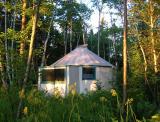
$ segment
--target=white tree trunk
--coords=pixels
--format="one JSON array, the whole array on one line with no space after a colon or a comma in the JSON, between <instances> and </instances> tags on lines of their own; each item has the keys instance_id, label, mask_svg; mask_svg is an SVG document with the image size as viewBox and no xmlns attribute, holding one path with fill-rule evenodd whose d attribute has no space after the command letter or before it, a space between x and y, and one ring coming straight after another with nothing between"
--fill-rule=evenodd
<instances>
[{"instance_id":1,"label":"white tree trunk","mask_svg":"<svg viewBox=\"0 0 160 122\"><path fill-rule=\"evenodd\" d=\"M48 30L48 32L47 37L44 44L44 49L42 57L41 66L42 68L44 66L45 62L46 55L45 57L46 54L48 41L50 37L50 32L53 22L53 20L54 16L52 16Z\"/></svg>"},{"instance_id":2,"label":"white tree trunk","mask_svg":"<svg viewBox=\"0 0 160 122\"><path fill-rule=\"evenodd\" d=\"M151 31L150 34L152 46L153 62L154 62L154 72L157 73L158 72L157 63L157 57L155 47L155 41L153 32L154 26L153 14L154 10L152 0L149 0L150 10L151 15L150 16L150 27Z\"/></svg>"},{"instance_id":3,"label":"white tree trunk","mask_svg":"<svg viewBox=\"0 0 160 122\"><path fill-rule=\"evenodd\" d=\"M8 51L8 47L7 34L7 10L5 7L5 50L6 64L6 68L8 79L10 84L12 84L12 82L10 72L9 59ZM6 4L6 0L5 0L5 4Z\"/></svg>"},{"instance_id":4,"label":"white tree trunk","mask_svg":"<svg viewBox=\"0 0 160 122\"><path fill-rule=\"evenodd\" d=\"M72 18L70 21L69 33L70 31L69 35L70 33L70 51L72 51Z\"/></svg>"},{"instance_id":5,"label":"white tree trunk","mask_svg":"<svg viewBox=\"0 0 160 122\"><path fill-rule=\"evenodd\" d=\"M64 55L68 54L67 53L67 26L65 26L64 31L64 47L65 47L64 51Z\"/></svg>"},{"instance_id":6,"label":"white tree trunk","mask_svg":"<svg viewBox=\"0 0 160 122\"><path fill-rule=\"evenodd\" d=\"M11 62L11 77L13 81L14 79L14 69L13 62L14 54L13 56L14 50L14 41L16 40L12 39L11 46L11 58L10 56L11 60L10 58ZM16 10L14 10L13 15L12 25L12 29L15 30L15 26L16 16ZM16 6L16 2L18 1L15 1L14 6Z\"/></svg>"},{"instance_id":7,"label":"white tree trunk","mask_svg":"<svg viewBox=\"0 0 160 122\"><path fill-rule=\"evenodd\" d=\"M101 26L100 22L101 14L101 10L99 10L99 14L98 23L98 47L97 48L98 56L100 56L100 26Z\"/></svg>"},{"instance_id":8,"label":"white tree trunk","mask_svg":"<svg viewBox=\"0 0 160 122\"><path fill-rule=\"evenodd\" d=\"M1 50L0 52L0 70L1 80L3 84L3 86L6 90L8 87L8 85L5 79L4 68L3 63L2 65L2 61Z\"/></svg>"},{"instance_id":9,"label":"white tree trunk","mask_svg":"<svg viewBox=\"0 0 160 122\"><path fill-rule=\"evenodd\" d=\"M26 20L26 11L27 1L26 0L22 0L22 18L21 22L22 20L21 24L22 22L21 26L21 30L22 32L25 28ZM25 42L22 37L20 44L20 55L23 55L24 54Z\"/></svg>"}]
</instances>

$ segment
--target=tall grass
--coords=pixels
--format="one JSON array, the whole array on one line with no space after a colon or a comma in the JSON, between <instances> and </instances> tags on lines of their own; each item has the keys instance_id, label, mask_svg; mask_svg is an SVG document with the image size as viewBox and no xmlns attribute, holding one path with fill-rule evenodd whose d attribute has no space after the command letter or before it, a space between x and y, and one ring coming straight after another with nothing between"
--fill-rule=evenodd
<instances>
[{"instance_id":1,"label":"tall grass","mask_svg":"<svg viewBox=\"0 0 160 122\"><path fill-rule=\"evenodd\" d=\"M111 91L102 91L90 92L87 94L70 94L65 97L64 98L58 95L57 96L49 95L49 96L42 92L35 89L28 90L24 97L23 109L21 112L21 118L19 118L19 120L14 119L16 118L17 104L19 99L18 90L14 89L9 90L11 91L6 92L2 89L1 88L0 95L0 121L3 122L8 122L17 121L22 122L20 121L27 122L119 122L117 121L122 122L124 121L129 122L134 122L138 121L134 112L133 113L132 104L134 101L132 98L127 100L126 105L126 110L122 111L121 99L116 91L112 89ZM122 115L125 113L125 117Z\"/></svg>"}]
</instances>

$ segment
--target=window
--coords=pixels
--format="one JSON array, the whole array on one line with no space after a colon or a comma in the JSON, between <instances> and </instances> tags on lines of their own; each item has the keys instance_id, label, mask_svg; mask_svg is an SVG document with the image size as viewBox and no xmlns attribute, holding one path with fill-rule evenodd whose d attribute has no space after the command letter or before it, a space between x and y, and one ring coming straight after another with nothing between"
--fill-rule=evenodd
<instances>
[{"instance_id":1,"label":"window","mask_svg":"<svg viewBox=\"0 0 160 122\"><path fill-rule=\"evenodd\" d=\"M82 72L82 79L85 80L95 80L96 78L96 68L94 67L83 67Z\"/></svg>"},{"instance_id":2,"label":"window","mask_svg":"<svg viewBox=\"0 0 160 122\"><path fill-rule=\"evenodd\" d=\"M42 82L46 82L47 81L51 82L58 81L64 81L65 77L64 78L65 72L64 74L64 69L43 69L42 72Z\"/></svg>"}]
</instances>

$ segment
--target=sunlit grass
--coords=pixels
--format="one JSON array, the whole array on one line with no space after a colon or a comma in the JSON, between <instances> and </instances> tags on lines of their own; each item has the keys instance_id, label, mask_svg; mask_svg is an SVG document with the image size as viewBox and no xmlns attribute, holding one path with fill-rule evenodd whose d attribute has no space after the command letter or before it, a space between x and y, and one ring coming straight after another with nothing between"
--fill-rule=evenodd
<instances>
[{"instance_id":1,"label":"sunlit grass","mask_svg":"<svg viewBox=\"0 0 160 122\"><path fill-rule=\"evenodd\" d=\"M118 92L114 89L110 90L112 91L101 90L93 92L90 92L86 94L78 94L72 91L66 97L62 97L58 94L51 95L47 95L43 92L36 89L32 89L27 91L25 95L24 95L23 91L18 92L18 90L17 89L17 93L13 93L13 91L11 91L12 94L5 93L1 91L0 96L0 121L5 121L5 122L9 121L20 121L35 122L33 121L42 122L77 122L125 122L123 121L130 122L140 122L137 118L133 108L132 105L134 105L134 99L129 97L125 105L125 110L122 109L122 105L121 98ZM15 118L17 110L17 106L18 100L23 97L24 102L23 103L23 107L21 111L21 115L19 119L17 120ZM144 119L140 121L142 122L146 120ZM154 117L153 115L153 119L158 119Z\"/></svg>"}]
</instances>

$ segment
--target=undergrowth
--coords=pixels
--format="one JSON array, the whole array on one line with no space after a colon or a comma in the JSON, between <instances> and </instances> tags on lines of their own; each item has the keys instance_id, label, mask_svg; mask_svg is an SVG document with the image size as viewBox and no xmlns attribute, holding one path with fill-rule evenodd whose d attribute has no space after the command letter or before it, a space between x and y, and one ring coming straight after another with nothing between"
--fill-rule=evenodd
<instances>
[{"instance_id":1,"label":"undergrowth","mask_svg":"<svg viewBox=\"0 0 160 122\"><path fill-rule=\"evenodd\" d=\"M19 97L19 93L17 89L15 88L10 88L10 90L6 92L4 89L1 89L0 94L0 121L3 122L13 122L17 121L19 122L23 121L24 122L126 122L143 122L148 121L152 122L152 120L147 119L149 120L144 119L144 116L142 112L141 114L141 118L137 118L136 113L135 114L134 110L138 109L134 107L134 102L134 98L129 98L126 103L125 105L125 109L122 108L121 99L118 93L113 89L109 91L102 90L94 92L90 92L87 94L70 94L65 97L62 97L58 95L54 96L55 95L46 95L45 93L34 88L30 90L28 90L24 96L23 103L23 108L21 112L21 115L19 119L16 119L16 114L18 105ZM150 116L152 115L148 115L148 119Z\"/></svg>"}]
</instances>

